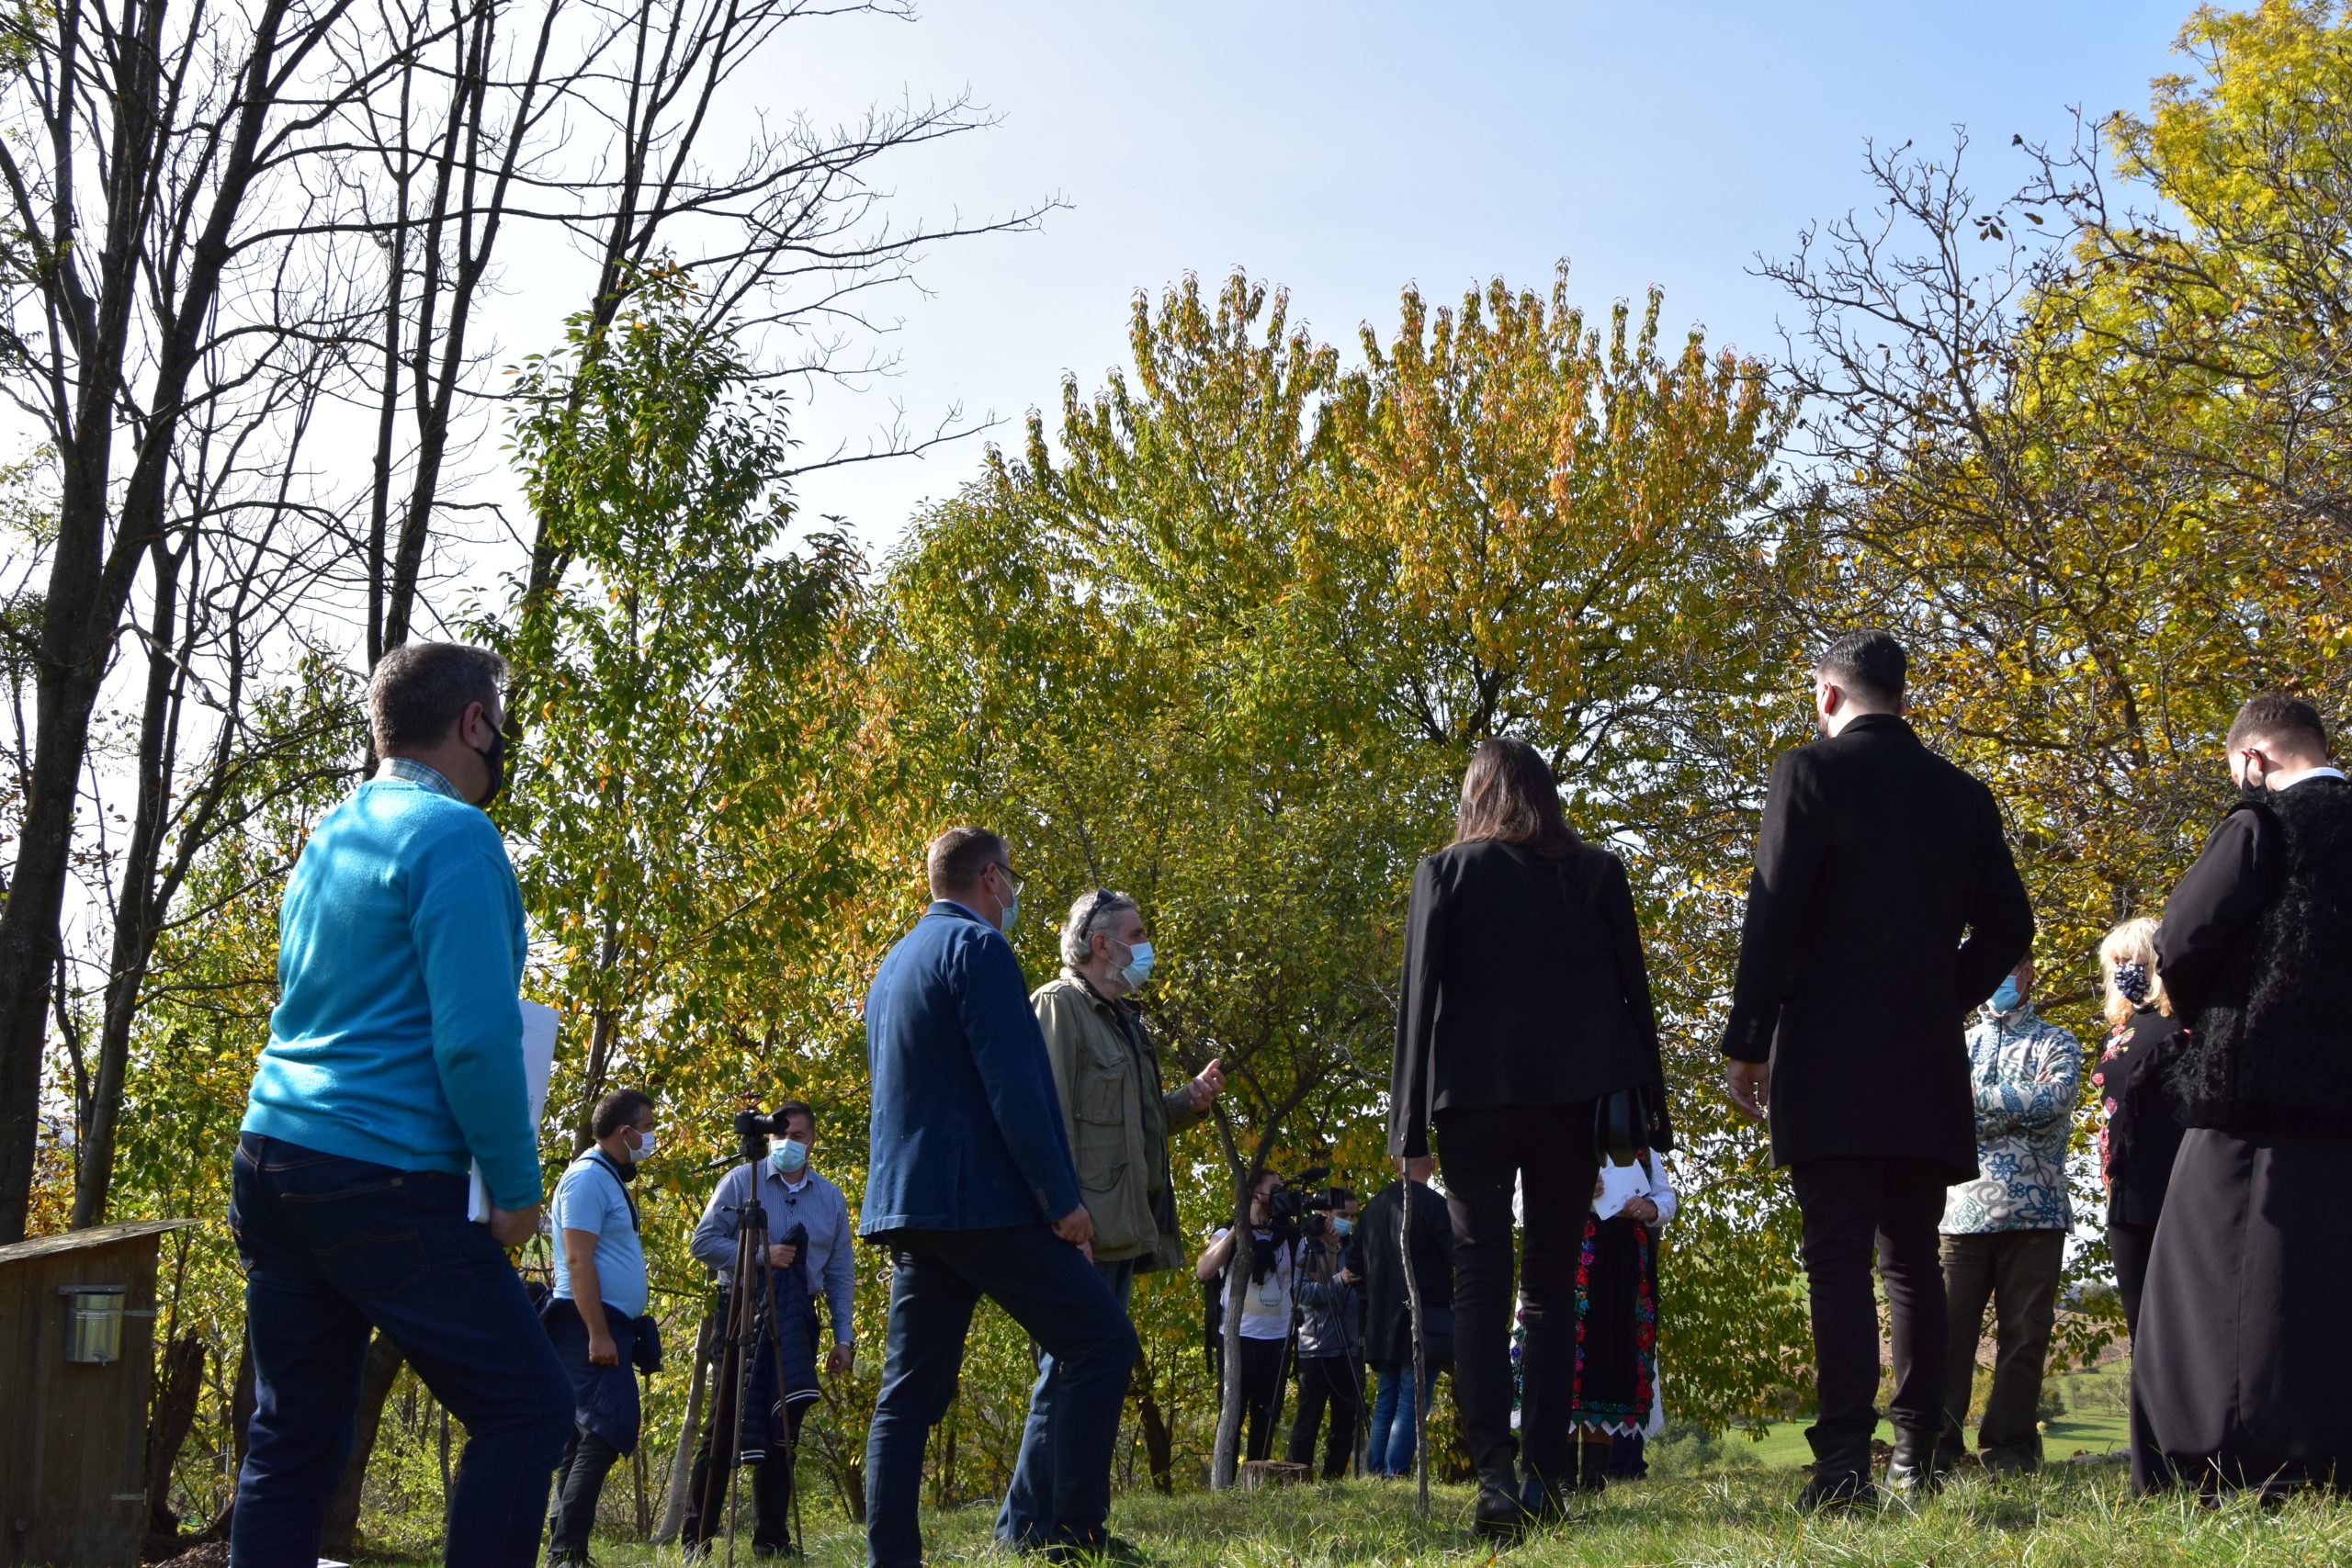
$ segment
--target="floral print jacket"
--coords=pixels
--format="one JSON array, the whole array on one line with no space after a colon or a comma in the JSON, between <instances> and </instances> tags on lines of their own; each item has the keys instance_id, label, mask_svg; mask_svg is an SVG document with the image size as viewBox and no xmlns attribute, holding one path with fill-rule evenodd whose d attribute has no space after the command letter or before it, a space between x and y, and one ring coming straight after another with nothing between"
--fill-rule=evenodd
<instances>
[{"instance_id":1,"label":"floral print jacket","mask_svg":"<svg viewBox=\"0 0 2352 1568\"><path fill-rule=\"evenodd\" d=\"M1946 1235L1984 1234L2013 1230L2073 1228L2067 1168L2068 1145L2078 1098L2082 1049L2072 1032L2039 1019L2030 1001L2005 1014L1984 1009L1968 1034L1980 1170L1977 1179L1951 1187L1939 1230Z\"/></svg>"}]
</instances>

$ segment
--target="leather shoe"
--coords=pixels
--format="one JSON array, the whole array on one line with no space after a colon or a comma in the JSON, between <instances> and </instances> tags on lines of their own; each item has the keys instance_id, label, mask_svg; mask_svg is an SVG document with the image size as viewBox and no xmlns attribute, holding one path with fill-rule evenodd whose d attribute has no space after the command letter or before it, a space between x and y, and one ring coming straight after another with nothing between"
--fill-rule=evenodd
<instances>
[{"instance_id":1,"label":"leather shoe","mask_svg":"<svg viewBox=\"0 0 2352 1568\"><path fill-rule=\"evenodd\" d=\"M1519 1500L1522 1512L1536 1524L1553 1524L1563 1520L1567 1515L1566 1489L1530 1469L1519 1490Z\"/></svg>"},{"instance_id":2,"label":"leather shoe","mask_svg":"<svg viewBox=\"0 0 2352 1568\"><path fill-rule=\"evenodd\" d=\"M1949 1469L1939 1451L1939 1433L1898 1428L1886 1475L1887 1489L1894 1493L1927 1495L1938 1492Z\"/></svg>"},{"instance_id":3,"label":"leather shoe","mask_svg":"<svg viewBox=\"0 0 2352 1568\"><path fill-rule=\"evenodd\" d=\"M1811 1512L1837 1510L1876 1505L1881 1499L1877 1489L1863 1472L1843 1469L1830 1470L1815 1465L1814 1473L1798 1495L1796 1505L1801 1511Z\"/></svg>"},{"instance_id":4,"label":"leather shoe","mask_svg":"<svg viewBox=\"0 0 2352 1568\"><path fill-rule=\"evenodd\" d=\"M1474 1511L1474 1529L1479 1535L1500 1539L1514 1539L1532 1521L1529 1511L1523 1506L1511 1476L1507 1472L1482 1476Z\"/></svg>"}]
</instances>

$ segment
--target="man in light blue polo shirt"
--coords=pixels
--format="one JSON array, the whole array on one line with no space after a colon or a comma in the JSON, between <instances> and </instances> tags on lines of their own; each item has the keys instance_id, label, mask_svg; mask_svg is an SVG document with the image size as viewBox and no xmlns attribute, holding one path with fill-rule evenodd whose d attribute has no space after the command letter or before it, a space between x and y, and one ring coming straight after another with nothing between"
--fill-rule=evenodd
<instances>
[{"instance_id":1,"label":"man in light blue polo shirt","mask_svg":"<svg viewBox=\"0 0 2352 1568\"><path fill-rule=\"evenodd\" d=\"M605 1095L592 1112L591 1132L596 1141L573 1162L558 1184L550 1209L556 1237L553 1301L544 1315L549 1337L571 1382L575 1398L573 1431L557 1474L557 1505L550 1523L548 1562L558 1568L587 1564L589 1540L603 1484L615 1461L634 1453L641 1416L636 1379L639 1342L654 1338L648 1313L649 1286L638 1206L628 1191L639 1161L652 1155L656 1143L654 1102L640 1089L620 1089Z\"/></svg>"},{"instance_id":2,"label":"man in light blue polo shirt","mask_svg":"<svg viewBox=\"0 0 2352 1568\"><path fill-rule=\"evenodd\" d=\"M368 706L380 769L319 821L290 875L280 911L279 998L252 1087L234 1165L231 1223L247 1274L247 1323L257 1394L233 1512L231 1551L240 1568L313 1568L326 1512L353 1442L361 1374L371 1329L388 1337L469 1436L447 1500L445 1561L454 1568L527 1568L536 1556L550 1479L571 1426L571 1388L505 1250L537 1232L542 1182L526 1081L518 993L526 942L519 891L498 829L481 810L503 783L503 662L493 654L452 644L410 644L384 655L368 683ZM469 1167L481 1167L492 1207L487 1225L467 1220Z\"/></svg>"}]
</instances>

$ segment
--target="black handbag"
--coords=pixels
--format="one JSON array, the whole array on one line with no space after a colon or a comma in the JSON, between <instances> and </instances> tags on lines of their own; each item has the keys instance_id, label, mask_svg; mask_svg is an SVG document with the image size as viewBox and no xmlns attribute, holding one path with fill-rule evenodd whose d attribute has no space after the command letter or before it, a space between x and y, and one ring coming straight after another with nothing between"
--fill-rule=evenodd
<instances>
[{"instance_id":1,"label":"black handbag","mask_svg":"<svg viewBox=\"0 0 2352 1568\"><path fill-rule=\"evenodd\" d=\"M1660 1086L1643 1085L1615 1090L1601 1096L1596 1103L1594 1145L1602 1161L1621 1167L1633 1166L1644 1150L1670 1151L1672 1136Z\"/></svg>"}]
</instances>

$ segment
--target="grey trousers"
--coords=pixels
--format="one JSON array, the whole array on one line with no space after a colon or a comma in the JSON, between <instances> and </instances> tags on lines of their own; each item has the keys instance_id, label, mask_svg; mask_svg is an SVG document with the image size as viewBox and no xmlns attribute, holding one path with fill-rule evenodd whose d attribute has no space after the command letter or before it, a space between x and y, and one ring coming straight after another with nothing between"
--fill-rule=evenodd
<instances>
[{"instance_id":1,"label":"grey trousers","mask_svg":"<svg viewBox=\"0 0 2352 1568\"><path fill-rule=\"evenodd\" d=\"M1941 1236L1940 1254L1950 1315L1950 1352L1946 1385L1945 1448L1959 1452L1976 1364L1976 1351L1988 1301L1995 1310L1996 1348L1993 1383L1978 1425L1979 1453L1988 1470L2032 1470L2042 1459L2038 1411L2064 1262L2065 1233L2052 1228Z\"/></svg>"}]
</instances>

